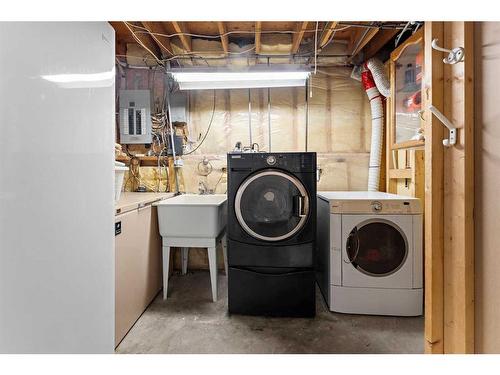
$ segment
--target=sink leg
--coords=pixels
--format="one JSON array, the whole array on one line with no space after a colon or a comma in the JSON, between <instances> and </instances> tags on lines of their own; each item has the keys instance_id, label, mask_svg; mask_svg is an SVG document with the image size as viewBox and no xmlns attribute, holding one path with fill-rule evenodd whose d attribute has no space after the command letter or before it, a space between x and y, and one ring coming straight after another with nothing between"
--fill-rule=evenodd
<instances>
[{"instance_id":1,"label":"sink leg","mask_svg":"<svg viewBox=\"0 0 500 375\"><path fill-rule=\"evenodd\" d=\"M211 283L213 302L217 302L217 272L216 251L216 247L209 247L208 249L207 247L208 254Z\"/></svg>"},{"instance_id":2,"label":"sink leg","mask_svg":"<svg viewBox=\"0 0 500 375\"><path fill-rule=\"evenodd\" d=\"M163 299L165 300L167 299L168 285L169 268L170 256L170 250L171 248L167 246L163 246L162 248L162 252L163 274Z\"/></svg>"},{"instance_id":3,"label":"sink leg","mask_svg":"<svg viewBox=\"0 0 500 375\"><path fill-rule=\"evenodd\" d=\"M189 248L187 247L182 247L181 249L182 271L182 275L186 275L187 274L188 258L189 252Z\"/></svg>"}]
</instances>

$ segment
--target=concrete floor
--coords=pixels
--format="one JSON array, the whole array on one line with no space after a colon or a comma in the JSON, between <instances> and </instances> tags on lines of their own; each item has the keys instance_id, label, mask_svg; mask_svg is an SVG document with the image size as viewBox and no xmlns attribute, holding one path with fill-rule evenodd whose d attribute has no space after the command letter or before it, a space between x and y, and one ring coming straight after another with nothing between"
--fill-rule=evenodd
<instances>
[{"instance_id":1,"label":"concrete floor","mask_svg":"<svg viewBox=\"0 0 500 375\"><path fill-rule=\"evenodd\" d=\"M165 302L159 294L118 347L116 353L422 353L424 341L423 328L423 318L406 318L339 314L329 312L319 290L317 294L317 316L313 319L291 318L274 318L227 315L227 279L223 274L219 274L219 299L215 304L211 300L211 294L209 273L204 271L190 272L185 276L173 275L169 282L169 299Z\"/></svg>"}]
</instances>

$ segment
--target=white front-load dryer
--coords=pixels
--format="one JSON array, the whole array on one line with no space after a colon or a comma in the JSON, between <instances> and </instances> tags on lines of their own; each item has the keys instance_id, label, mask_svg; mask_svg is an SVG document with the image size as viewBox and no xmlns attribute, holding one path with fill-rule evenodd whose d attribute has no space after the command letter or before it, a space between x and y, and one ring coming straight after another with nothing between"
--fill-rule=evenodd
<instances>
[{"instance_id":1,"label":"white front-load dryer","mask_svg":"<svg viewBox=\"0 0 500 375\"><path fill-rule=\"evenodd\" d=\"M331 311L346 313L407 316L423 315L423 265L422 242L422 213L418 199L379 192L318 192L318 240L317 281Z\"/></svg>"}]
</instances>

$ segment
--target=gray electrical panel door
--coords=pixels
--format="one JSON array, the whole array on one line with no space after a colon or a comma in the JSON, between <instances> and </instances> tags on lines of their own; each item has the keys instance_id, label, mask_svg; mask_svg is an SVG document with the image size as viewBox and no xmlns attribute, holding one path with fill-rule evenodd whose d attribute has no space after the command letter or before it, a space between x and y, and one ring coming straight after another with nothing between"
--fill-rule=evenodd
<instances>
[{"instance_id":1,"label":"gray electrical panel door","mask_svg":"<svg viewBox=\"0 0 500 375\"><path fill-rule=\"evenodd\" d=\"M151 126L151 111L150 90L120 90L119 96L120 112L120 142L123 144L150 144L152 141Z\"/></svg>"}]
</instances>

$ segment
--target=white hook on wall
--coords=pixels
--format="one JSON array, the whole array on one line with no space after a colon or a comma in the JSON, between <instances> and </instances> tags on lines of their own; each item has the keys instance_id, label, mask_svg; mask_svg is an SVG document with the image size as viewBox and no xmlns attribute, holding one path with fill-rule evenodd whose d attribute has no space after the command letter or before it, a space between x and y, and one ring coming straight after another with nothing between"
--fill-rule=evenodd
<instances>
[{"instance_id":1,"label":"white hook on wall","mask_svg":"<svg viewBox=\"0 0 500 375\"><path fill-rule=\"evenodd\" d=\"M431 45L433 49L446 53L449 53L447 57L442 60L446 64L455 64L464 60L465 55L465 51L463 47L458 47L451 49L453 50L446 49L437 45L437 44L439 40L437 38L432 40Z\"/></svg>"},{"instance_id":2,"label":"white hook on wall","mask_svg":"<svg viewBox=\"0 0 500 375\"><path fill-rule=\"evenodd\" d=\"M432 105L431 104L428 108L436 117L438 119L448 128L449 132L449 138L447 139L443 139L443 145L446 147L450 147L456 144L457 138L457 130L456 128L447 117L442 114L437 108Z\"/></svg>"}]
</instances>

